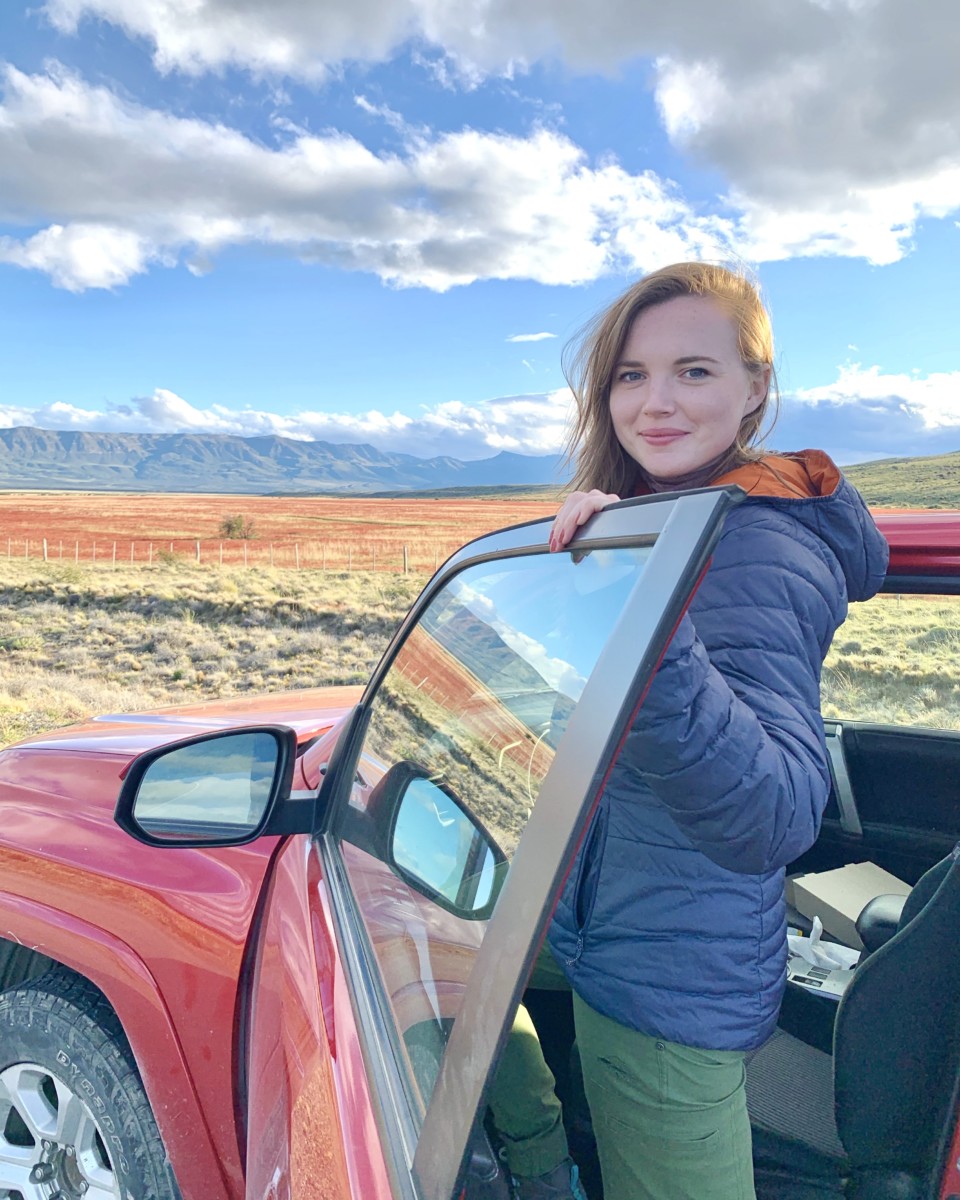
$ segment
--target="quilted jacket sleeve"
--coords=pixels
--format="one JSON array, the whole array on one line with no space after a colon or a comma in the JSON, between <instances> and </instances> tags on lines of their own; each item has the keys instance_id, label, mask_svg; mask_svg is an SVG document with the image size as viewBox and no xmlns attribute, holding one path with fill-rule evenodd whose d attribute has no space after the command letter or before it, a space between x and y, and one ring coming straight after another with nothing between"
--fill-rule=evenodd
<instances>
[{"instance_id":1,"label":"quilted jacket sleeve","mask_svg":"<svg viewBox=\"0 0 960 1200\"><path fill-rule=\"evenodd\" d=\"M835 630L846 614L846 588L838 562L821 541L782 517L754 509L729 523L693 603L678 627L621 752L620 765L635 773L696 847L723 868L758 875L784 866L814 844L830 786L819 701L820 666Z\"/></svg>"}]
</instances>

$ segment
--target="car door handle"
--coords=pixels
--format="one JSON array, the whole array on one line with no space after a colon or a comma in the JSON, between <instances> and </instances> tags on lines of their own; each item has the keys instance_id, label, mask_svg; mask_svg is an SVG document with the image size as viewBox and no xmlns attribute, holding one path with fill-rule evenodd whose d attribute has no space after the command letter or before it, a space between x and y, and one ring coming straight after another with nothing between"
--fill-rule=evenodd
<instances>
[{"instance_id":1,"label":"car door handle","mask_svg":"<svg viewBox=\"0 0 960 1200\"><path fill-rule=\"evenodd\" d=\"M828 754L828 765L840 815L840 825L844 833L862 839L863 831L852 787L843 745L843 726L839 721L830 725L825 726L826 743Z\"/></svg>"}]
</instances>

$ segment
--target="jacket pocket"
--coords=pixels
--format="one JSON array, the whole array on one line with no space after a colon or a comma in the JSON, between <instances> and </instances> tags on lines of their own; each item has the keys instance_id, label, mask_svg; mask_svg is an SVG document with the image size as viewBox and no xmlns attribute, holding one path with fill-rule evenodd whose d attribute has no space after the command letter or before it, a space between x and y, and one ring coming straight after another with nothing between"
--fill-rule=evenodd
<instances>
[{"instance_id":1,"label":"jacket pocket","mask_svg":"<svg viewBox=\"0 0 960 1200\"><path fill-rule=\"evenodd\" d=\"M596 901L606 835L608 814L607 806L601 804L594 815L585 842L579 866L573 900L573 913L578 934L581 939L591 918Z\"/></svg>"}]
</instances>

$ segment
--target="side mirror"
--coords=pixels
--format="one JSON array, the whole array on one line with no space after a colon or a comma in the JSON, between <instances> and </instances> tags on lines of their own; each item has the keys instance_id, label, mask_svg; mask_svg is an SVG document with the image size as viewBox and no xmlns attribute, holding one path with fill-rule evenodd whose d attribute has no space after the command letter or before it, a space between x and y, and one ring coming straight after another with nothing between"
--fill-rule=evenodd
<instances>
[{"instance_id":1,"label":"side mirror","mask_svg":"<svg viewBox=\"0 0 960 1200\"><path fill-rule=\"evenodd\" d=\"M194 737L144 753L134 760L127 771L115 811L115 821L136 839L153 846L220 846L244 844L265 833L275 807L289 796L296 752L296 734L287 727L266 726L215 732Z\"/></svg>"},{"instance_id":2,"label":"side mirror","mask_svg":"<svg viewBox=\"0 0 960 1200\"><path fill-rule=\"evenodd\" d=\"M395 810L389 836L387 860L393 869L413 887L449 911L465 919L486 919L491 915L505 874L506 856L480 822L449 789L432 780L424 769L410 763L401 763L390 770L382 782L393 795L388 801Z\"/></svg>"}]
</instances>

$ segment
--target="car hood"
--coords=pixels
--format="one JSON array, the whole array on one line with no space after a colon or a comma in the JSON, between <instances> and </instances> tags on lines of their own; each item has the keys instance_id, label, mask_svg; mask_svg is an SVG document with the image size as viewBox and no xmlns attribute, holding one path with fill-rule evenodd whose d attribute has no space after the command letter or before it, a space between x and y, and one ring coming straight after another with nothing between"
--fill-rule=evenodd
<instances>
[{"instance_id":1,"label":"car hood","mask_svg":"<svg viewBox=\"0 0 960 1200\"><path fill-rule=\"evenodd\" d=\"M340 726L359 701L364 688L357 686L338 686L171 706L139 713L102 715L27 739L8 749L39 749L135 756L154 747L212 730L252 725L283 725L295 729L301 745Z\"/></svg>"}]
</instances>

